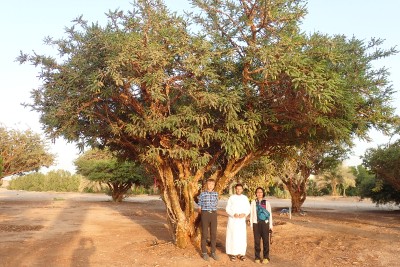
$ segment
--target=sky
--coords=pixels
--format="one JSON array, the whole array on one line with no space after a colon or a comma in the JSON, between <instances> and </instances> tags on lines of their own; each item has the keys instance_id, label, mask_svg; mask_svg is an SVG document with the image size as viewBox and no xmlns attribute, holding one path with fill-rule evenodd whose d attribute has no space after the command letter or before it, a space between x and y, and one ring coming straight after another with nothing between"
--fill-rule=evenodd
<instances>
[{"instance_id":1,"label":"sky","mask_svg":"<svg viewBox=\"0 0 400 267\"><path fill-rule=\"evenodd\" d=\"M39 114L24 107L20 103L31 103L30 92L39 86L40 82L37 77L40 69L28 64L21 65L15 61L20 52L29 53L35 52L48 55L53 53L50 47L42 43L45 37L50 36L56 39L66 37L65 28L72 25L71 21L81 15L89 22L98 22L104 25L107 20L105 13L109 10L119 9L126 11L131 9L131 0L71 0L67 1L55 0L15 0L2 3L2 16L0 16L0 87L2 93L0 99L0 124L8 128L22 130L30 129L42 135L42 126L39 122ZM307 2L308 14L303 21L301 26L304 31L309 33L317 31L331 35L336 34L341 34L367 41L371 38L376 37L386 40L383 47L387 48L397 46L400 51L400 32L397 28L400 23L400 17L397 12L400 8L400 0L337 0L331 1L311 0ZM73 162L79 155L79 151L75 148L75 144L71 144L62 139L58 139L53 143L49 143L50 151L56 155L56 164L47 170L62 169L75 173ZM370 135L372 142L356 140L356 145L350 158L347 162L348 166L361 164L360 158L367 148L386 143L389 139L373 130ZM400 90L400 53L389 58L381 60L374 65L375 68L386 66L391 74L390 79L396 92ZM185 0L165 0L166 5L173 11L181 12L190 8L189 2ZM392 105L397 107L396 113L400 115L400 93L396 93Z\"/></svg>"}]
</instances>

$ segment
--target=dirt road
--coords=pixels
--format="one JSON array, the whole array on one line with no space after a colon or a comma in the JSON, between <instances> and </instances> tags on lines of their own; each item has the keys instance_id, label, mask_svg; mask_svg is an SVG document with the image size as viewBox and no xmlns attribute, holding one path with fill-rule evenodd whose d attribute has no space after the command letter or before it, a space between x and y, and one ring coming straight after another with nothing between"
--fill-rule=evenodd
<instances>
[{"instance_id":1,"label":"dirt road","mask_svg":"<svg viewBox=\"0 0 400 267\"><path fill-rule=\"evenodd\" d=\"M166 221L164 203L156 196L129 197L125 202L118 204L110 202L108 196L93 194L65 193L47 193L16 191L11 191L1 188L0 193L0 266L8 267L23 266L180 266L255 266L252 231L248 227L248 238L247 261L231 263L224 252L225 236L227 218L223 208L225 204L224 200L220 201L218 237L217 248L221 258L218 262L211 260L207 262L201 259L197 248L178 249L173 245ZM275 226L271 251L271 266L399 266L400 244L400 210L391 206L377 207L369 201L358 202L356 198L308 198L304 206L305 216L296 215L291 218L279 215L280 210L289 206L290 201L271 198Z\"/></svg>"}]
</instances>

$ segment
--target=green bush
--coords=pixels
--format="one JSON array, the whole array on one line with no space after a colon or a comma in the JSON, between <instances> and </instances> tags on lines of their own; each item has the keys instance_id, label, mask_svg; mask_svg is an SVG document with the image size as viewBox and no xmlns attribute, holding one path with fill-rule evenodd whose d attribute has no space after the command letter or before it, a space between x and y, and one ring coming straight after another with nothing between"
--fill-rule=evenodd
<instances>
[{"instance_id":1,"label":"green bush","mask_svg":"<svg viewBox=\"0 0 400 267\"><path fill-rule=\"evenodd\" d=\"M96 181L91 181L84 178L84 176L76 174L73 175L67 171L58 170L56 171L51 171L47 174L39 173L33 173L12 179L9 184L8 189L15 190L38 191L74 192L97 193L102 193L111 194L109 188L103 183ZM157 188L151 187L147 187L142 185L138 186L133 185L131 189L127 192L127 196L131 195L150 194L159 194Z\"/></svg>"},{"instance_id":2,"label":"green bush","mask_svg":"<svg viewBox=\"0 0 400 267\"><path fill-rule=\"evenodd\" d=\"M56 171L51 171L47 174L39 173L33 173L15 178L10 181L8 188L12 190L40 191L45 191L68 192L78 192L81 181L81 175L72 175L70 172L62 170L58 170Z\"/></svg>"},{"instance_id":3,"label":"green bush","mask_svg":"<svg viewBox=\"0 0 400 267\"><path fill-rule=\"evenodd\" d=\"M287 199L290 198L290 193L286 190L280 186L279 185L269 186L269 195L273 196L277 198L283 199Z\"/></svg>"},{"instance_id":4,"label":"green bush","mask_svg":"<svg viewBox=\"0 0 400 267\"><path fill-rule=\"evenodd\" d=\"M131 189L131 190L128 191L129 194L135 195L150 194L150 189L146 188L147 187L140 185L141 186L137 186L133 185Z\"/></svg>"}]
</instances>

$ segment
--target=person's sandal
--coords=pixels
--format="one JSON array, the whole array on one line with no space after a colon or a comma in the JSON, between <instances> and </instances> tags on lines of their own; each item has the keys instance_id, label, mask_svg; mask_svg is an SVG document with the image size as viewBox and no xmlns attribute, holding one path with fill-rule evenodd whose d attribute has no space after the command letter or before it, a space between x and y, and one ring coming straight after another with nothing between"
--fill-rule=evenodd
<instances>
[{"instance_id":1,"label":"person's sandal","mask_svg":"<svg viewBox=\"0 0 400 267\"><path fill-rule=\"evenodd\" d=\"M241 255L237 257L240 259L238 260L244 261L247 259L242 255Z\"/></svg>"},{"instance_id":2,"label":"person's sandal","mask_svg":"<svg viewBox=\"0 0 400 267\"><path fill-rule=\"evenodd\" d=\"M233 262L236 261L236 256L232 255L229 256L231 261Z\"/></svg>"}]
</instances>

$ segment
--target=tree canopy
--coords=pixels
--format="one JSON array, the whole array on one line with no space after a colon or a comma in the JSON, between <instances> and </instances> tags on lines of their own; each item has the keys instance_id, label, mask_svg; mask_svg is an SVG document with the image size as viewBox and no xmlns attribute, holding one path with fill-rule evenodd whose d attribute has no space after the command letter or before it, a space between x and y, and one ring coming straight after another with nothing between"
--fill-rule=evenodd
<instances>
[{"instance_id":1,"label":"tree canopy","mask_svg":"<svg viewBox=\"0 0 400 267\"><path fill-rule=\"evenodd\" d=\"M376 202L380 204L390 202L400 203L400 139L395 142L380 146L376 148L371 148L366 151L363 160L363 164L369 171L375 175L375 181L373 186L367 195L373 199Z\"/></svg>"},{"instance_id":2,"label":"tree canopy","mask_svg":"<svg viewBox=\"0 0 400 267\"><path fill-rule=\"evenodd\" d=\"M87 179L107 184L110 190L113 201L117 202L121 202L123 198L127 193L128 190L131 189L132 185L148 185L151 180L150 176L145 170L145 168L136 162L125 160L119 160L112 152L107 149L101 150L97 149L93 149L86 152L75 160L74 163L76 165L77 173L86 177Z\"/></svg>"},{"instance_id":3,"label":"tree canopy","mask_svg":"<svg viewBox=\"0 0 400 267\"><path fill-rule=\"evenodd\" d=\"M55 156L49 152L48 146L46 142L39 134L35 133L30 130L22 131L12 129L8 129L5 127L0 125L0 164L1 162L0 171L0 179L7 176L26 173L34 171L38 171L41 167L50 167L54 162Z\"/></svg>"},{"instance_id":4,"label":"tree canopy","mask_svg":"<svg viewBox=\"0 0 400 267\"><path fill-rule=\"evenodd\" d=\"M29 62L41 68L40 77L43 85L32 92L33 102L30 106L39 113L46 132L53 137L62 136L81 145L108 147L131 159L140 159L151 167L161 183L163 198L178 247L186 247L189 237L194 235L195 215L193 201L203 180L212 176L216 181L216 190L221 192L241 168L263 155L277 154L288 146L299 145L317 140L324 141L339 140L350 145L354 136L365 138L370 127L384 129L392 122L393 110L389 103L393 92L386 68L372 69L372 62L395 53L395 49L381 50L382 40L374 39L368 42L340 35L330 36L321 33L305 34L298 28L306 12L305 2L298 0L275 1L259 0L222 1L196 0L191 1L199 12L183 17L169 11L160 0L138 0L133 3L133 9L127 13L117 10L108 12L109 22L106 26L86 22L81 16L66 32L67 36L59 40L47 39L48 44L57 46L60 57L20 53L19 62Z\"/></svg>"}]
</instances>

